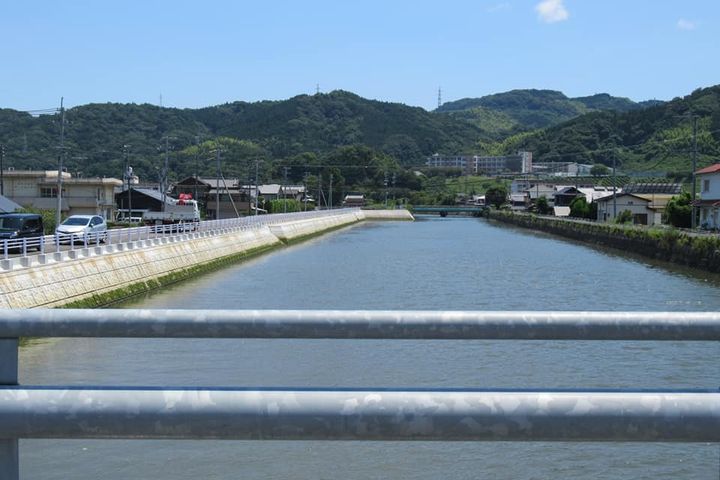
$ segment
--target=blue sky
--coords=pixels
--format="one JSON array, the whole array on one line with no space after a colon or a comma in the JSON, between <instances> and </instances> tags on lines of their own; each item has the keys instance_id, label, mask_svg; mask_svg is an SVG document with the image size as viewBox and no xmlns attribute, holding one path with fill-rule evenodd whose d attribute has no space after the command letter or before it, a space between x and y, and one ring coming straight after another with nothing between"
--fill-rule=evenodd
<instances>
[{"instance_id":1,"label":"blue sky","mask_svg":"<svg viewBox=\"0 0 720 480\"><path fill-rule=\"evenodd\" d=\"M5 0L0 8L0 107L30 110L56 106L63 95L70 106L94 102L159 103L161 94L165 106L194 108L238 100L249 101L285 99L299 94L338 89L349 90L367 98L404 103L429 109L436 108L438 86L442 86L444 101L480 96L520 88L549 88L575 97L603 92L635 99L667 99L688 94L696 88L720 84L720 0L564 0L326 1L322 0L290 1L70 1Z\"/></svg>"}]
</instances>

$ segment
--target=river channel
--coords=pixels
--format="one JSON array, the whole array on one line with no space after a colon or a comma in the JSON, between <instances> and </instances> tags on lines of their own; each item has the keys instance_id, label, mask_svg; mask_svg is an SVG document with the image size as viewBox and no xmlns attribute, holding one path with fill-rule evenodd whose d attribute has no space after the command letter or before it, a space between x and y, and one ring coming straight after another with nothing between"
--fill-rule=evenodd
<instances>
[{"instance_id":1,"label":"river channel","mask_svg":"<svg viewBox=\"0 0 720 480\"><path fill-rule=\"evenodd\" d=\"M542 234L492 224L482 219L421 217L415 222L384 222L360 224L212 273L123 305L127 308L246 309L612 310L720 311L720 281L709 274L673 269L638 258L598 250ZM20 379L22 384L153 386L237 386L557 388L717 388L720 384L720 343L693 342L448 341L127 339L60 339L21 350ZM22 479L255 479L278 478L325 479L406 478L421 479L717 479L720 471L720 446L714 444L537 443L154 441L108 440L21 440Z\"/></svg>"}]
</instances>

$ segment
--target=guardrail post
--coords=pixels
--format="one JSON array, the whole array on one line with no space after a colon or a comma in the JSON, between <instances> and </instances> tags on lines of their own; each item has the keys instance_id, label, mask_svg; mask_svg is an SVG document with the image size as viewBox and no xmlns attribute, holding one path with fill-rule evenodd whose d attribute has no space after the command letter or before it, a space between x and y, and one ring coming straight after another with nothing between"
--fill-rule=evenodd
<instances>
[{"instance_id":1,"label":"guardrail post","mask_svg":"<svg viewBox=\"0 0 720 480\"><path fill-rule=\"evenodd\" d=\"M10 385L14 386L18 384L18 338L2 338L0 341L0 387ZM0 438L0 480L19 480L19 469L18 438L10 438L6 439Z\"/></svg>"}]
</instances>

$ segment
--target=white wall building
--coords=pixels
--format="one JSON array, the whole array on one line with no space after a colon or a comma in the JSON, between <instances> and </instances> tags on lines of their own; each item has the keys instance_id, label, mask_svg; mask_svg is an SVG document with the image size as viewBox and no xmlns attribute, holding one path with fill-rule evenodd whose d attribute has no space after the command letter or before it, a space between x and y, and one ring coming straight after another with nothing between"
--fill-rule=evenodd
<instances>
[{"instance_id":1,"label":"white wall building","mask_svg":"<svg viewBox=\"0 0 720 480\"><path fill-rule=\"evenodd\" d=\"M607 196L597 200L597 220L603 222L611 222L625 210L630 211L632 218L632 223L642 225L660 225L662 222L662 215L668 202L673 196L672 194L641 194L619 193L613 200L613 195Z\"/></svg>"},{"instance_id":2,"label":"white wall building","mask_svg":"<svg viewBox=\"0 0 720 480\"><path fill-rule=\"evenodd\" d=\"M123 185L121 180L113 178L74 178L70 173L62 172L61 212L65 215L84 214L99 215L109 219L114 218L115 209L114 196L114 189ZM3 170L3 188L5 196L24 207L46 210L55 210L57 206L57 186L58 174L57 170L40 171L14 170Z\"/></svg>"},{"instance_id":3,"label":"white wall building","mask_svg":"<svg viewBox=\"0 0 720 480\"><path fill-rule=\"evenodd\" d=\"M695 201L692 205L699 211L700 221L700 225L705 228L714 229L720 228L720 163L718 163L695 172L698 177L700 185L700 199Z\"/></svg>"}]
</instances>

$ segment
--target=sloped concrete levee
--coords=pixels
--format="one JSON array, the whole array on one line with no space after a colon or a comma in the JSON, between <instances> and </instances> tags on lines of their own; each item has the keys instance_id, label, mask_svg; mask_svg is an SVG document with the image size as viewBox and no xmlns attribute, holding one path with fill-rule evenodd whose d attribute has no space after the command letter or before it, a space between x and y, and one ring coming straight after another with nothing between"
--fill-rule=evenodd
<instances>
[{"instance_id":1,"label":"sloped concrete levee","mask_svg":"<svg viewBox=\"0 0 720 480\"><path fill-rule=\"evenodd\" d=\"M230 230L214 234L202 233L189 233L176 236L130 243L109 247L96 247L77 252L71 257L64 255L54 259L28 260L24 265L0 273L0 308L26 308L91 307L104 305L215 269L282 245L290 241L295 241L367 219L413 219L407 211L392 211L385 215L374 213L368 216L360 210L345 212L340 211L324 216L247 229Z\"/></svg>"},{"instance_id":2,"label":"sloped concrete levee","mask_svg":"<svg viewBox=\"0 0 720 480\"><path fill-rule=\"evenodd\" d=\"M271 225L270 230L275 236L284 242L296 241L316 234L320 232L336 229L347 224L365 220L414 220L412 214L406 210L358 210L349 214L341 216L332 216L310 219L305 219L293 222L288 222L276 225Z\"/></svg>"}]
</instances>

